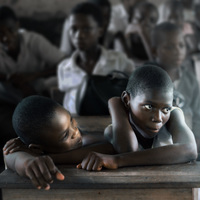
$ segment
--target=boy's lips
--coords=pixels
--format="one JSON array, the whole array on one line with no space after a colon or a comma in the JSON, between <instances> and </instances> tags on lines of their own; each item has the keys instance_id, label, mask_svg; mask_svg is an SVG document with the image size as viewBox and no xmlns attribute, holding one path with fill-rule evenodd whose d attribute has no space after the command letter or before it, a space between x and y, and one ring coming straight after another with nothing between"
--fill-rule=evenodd
<instances>
[{"instance_id":1,"label":"boy's lips","mask_svg":"<svg viewBox=\"0 0 200 200\"><path fill-rule=\"evenodd\" d=\"M159 132L162 126L157 126L155 127L147 127L151 132L155 132L155 133Z\"/></svg>"}]
</instances>

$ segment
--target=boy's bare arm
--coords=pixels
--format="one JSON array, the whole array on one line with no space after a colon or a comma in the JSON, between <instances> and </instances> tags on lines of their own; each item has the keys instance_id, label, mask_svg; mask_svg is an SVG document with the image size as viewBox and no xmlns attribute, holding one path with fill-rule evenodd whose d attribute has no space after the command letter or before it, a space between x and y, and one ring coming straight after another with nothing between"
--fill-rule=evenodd
<instances>
[{"instance_id":1,"label":"boy's bare arm","mask_svg":"<svg viewBox=\"0 0 200 200\"><path fill-rule=\"evenodd\" d=\"M91 151L94 151L105 154L115 154L116 152L111 144L107 142L103 142L101 143L90 145L73 150L63 153L55 154L51 154L49 155L53 160L56 164L77 164L81 162Z\"/></svg>"},{"instance_id":2,"label":"boy's bare arm","mask_svg":"<svg viewBox=\"0 0 200 200\"><path fill-rule=\"evenodd\" d=\"M14 171L16 171L20 176L24 176L30 179L33 184L37 189L41 189L42 188L46 190L50 189L50 183L52 183L54 178L58 179L59 180L63 180L64 178L63 174L59 171L49 156L41 156L33 155L30 153L19 151L20 152L15 152L11 154L5 155L4 156L6 166Z\"/></svg>"},{"instance_id":3,"label":"boy's bare arm","mask_svg":"<svg viewBox=\"0 0 200 200\"><path fill-rule=\"evenodd\" d=\"M192 132L188 127L185 122L183 113L178 110L174 110L171 114L170 120L167 125L169 131L172 135L173 140L173 144L165 146L149 149L143 151L131 152L122 154L112 155L107 155L101 154L94 152L90 153L82 162L78 167L88 170L101 170L102 166L111 169L115 169L119 167L129 166L144 165L174 164L183 163L195 160L197 157L197 149L195 140L194 136Z\"/></svg>"},{"instance_id":4,"label":"boy's bare arm","mask_svg":"<svg viewBox=\"0 0 200 200\"><path fill-rule=\"evenodd\" d=\"M112 141L111 141L115 149L118 153L123 153L133 151L137 151L138 147L138 142L135 134L130 125L128 118L128 112L122 102L120 98L116 97L109 99L109 109L112 120Z\"/></svg>"}]
</instances>

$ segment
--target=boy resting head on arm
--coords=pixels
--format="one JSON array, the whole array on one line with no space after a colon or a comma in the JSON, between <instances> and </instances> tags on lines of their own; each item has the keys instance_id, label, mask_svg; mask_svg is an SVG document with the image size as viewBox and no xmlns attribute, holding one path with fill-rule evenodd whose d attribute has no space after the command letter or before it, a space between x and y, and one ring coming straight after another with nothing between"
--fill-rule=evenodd
<instances>
[{"instance_id":1,"label":"boy resting head on arm","mask_svg":"<svg viewBox=\"0 0 200 200\"><path fill-rule=\"evenodd\" d=\"M104 153L110 153L114 152L112 146L105 141L103 135L98 136L98 135L83 134L77 126L77 123L68 111L56 102L49 98L40 96L30 96L21 101L16 108L13 114L13 127L20 139L15 139L8 141L4 148L5 161L8 167L16 171L19 175L28 177L38 189L43 188L48 189L50 188L49 183L53 182L53 176L56 175L56 178L62 180L64 177L53 163L66 164L71 164L81 162L84 157L92 150L98 151ZM99 142L99 145L89 145Z\"/></svg>"}]
</instances>

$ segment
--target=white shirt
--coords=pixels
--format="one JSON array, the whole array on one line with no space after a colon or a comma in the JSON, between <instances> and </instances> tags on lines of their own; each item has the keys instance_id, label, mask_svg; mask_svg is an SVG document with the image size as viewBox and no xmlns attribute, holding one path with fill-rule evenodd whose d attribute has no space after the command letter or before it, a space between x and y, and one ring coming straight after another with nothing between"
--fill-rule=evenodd
<instances>
[{"instance_id":1,"label":"white shirt","mask_svg":"<svg viewBox=\"0 0 200 200\"><path fill-rule=\"evenodd\" d=\"M4 48L0 47L0 72L7 75L11 75L15 73L28 73L41 71L45 70L45 67L49 66L53 66L57 64L65 55L61 52L53 45L46 39L43 36L33 32L29 32L21 29L19 30L20 38L20 51L18 57L16 61L11 58L3 49ZM13 102L20 101L21 97L20 91L16 90L17 89L10 84L5 82L0 82L0 99ZM33 83L34 86L37 91L42 89L43 80L39 79Z\"/></svg>"},{"instance_id":2,"label":"white shirt","mask_svg":"<svg viewBox=\"0 0 200 200\"><path fill-rule=\"evenodd\" d=\"M128 15L123 5L121 4L116 4L118 5L114 5L112 8L111 18L110 23L108 28L108 32L109 31L113 33L116 33L120 31L124 32L126 29L128 25Z\"/></svg>"},{"instance_id":3,"label":"white shirt","mask_svg":"<svg viewBox=\"0 0 200 200\"><path fill-rule=\"evenodd\" d=\"M60 90L65 92L64 100L63 102L63 106L73 114L77 114L76 103L76 98L79 87L86 84L86 81L87 73L77 65L76 60L76 59L78 55L77 51L75 51L72 56L71 58L63 60L59 65L58 68L58 82L59 88ZM128 59L126 55L122 53L110 50L106 50L105 48L101 47L101 55L93 70L92 74L95 75L102 75L102 76L106 75L110 73L114 70L122 71L130 75L131 72L135 69L134 65L132 61Z\"/></svg>"}]
</instances>

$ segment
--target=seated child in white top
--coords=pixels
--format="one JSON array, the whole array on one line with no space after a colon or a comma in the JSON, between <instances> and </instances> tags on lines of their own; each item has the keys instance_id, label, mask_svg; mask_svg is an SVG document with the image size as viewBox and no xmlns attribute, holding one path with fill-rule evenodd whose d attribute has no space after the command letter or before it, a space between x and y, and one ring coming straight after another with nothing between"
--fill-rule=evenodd
<instances>
[{"instance_id":1,"label":"seated child in white top","mask_svg":"<svg viewBox=\"0 0 200 200\"><path fill-rule=\"evenodd\" d=\"M63 102L64 107L73 114L77 114L76 103L77 97L77 93L80 87L86 83L86 76L91 75L100 75L104 76L109 74L114 70L122 71L128 74L134 70L134 66L132 61L128 59L125 55L119 52L113 51L109 51L105 49L99 45L98 41L101 36L102 32L102 15L99 9L92 3L85 2L79 4L72 9L69 20L70 26L70 30L69 32L72 42L76 49L71 58L63 60L58 67L58 79L59 89L66 93Z\"/></svg>"}]
</instances>

